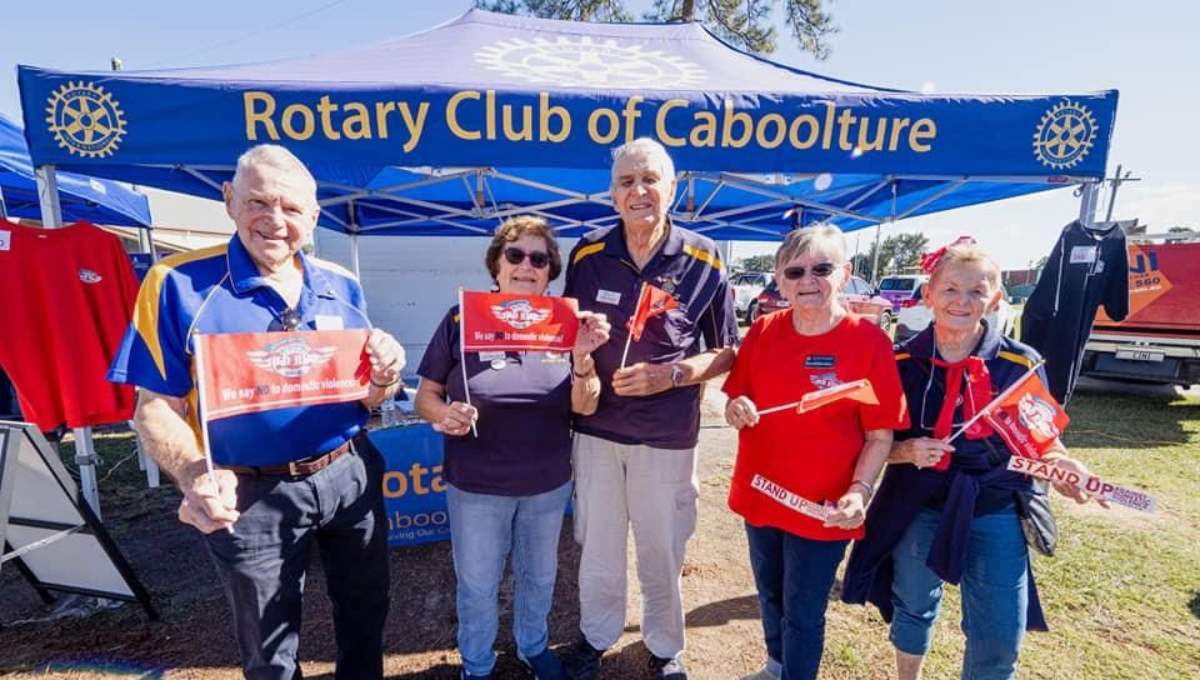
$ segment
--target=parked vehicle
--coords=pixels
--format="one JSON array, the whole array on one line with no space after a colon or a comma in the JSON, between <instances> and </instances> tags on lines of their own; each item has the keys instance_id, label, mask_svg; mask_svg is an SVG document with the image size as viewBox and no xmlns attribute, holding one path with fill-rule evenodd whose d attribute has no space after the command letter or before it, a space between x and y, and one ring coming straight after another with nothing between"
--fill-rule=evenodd
<instances>
[{"instance_id":1,"label":"parked vehicle","mask_svg":"<svg viewBox=\"0 0 1200 680\"><path fill-rule=\"evenodd\" d=\"M1129 314L1123 322L1115 322L1099 311L1086 347L1081 368L1083 374L1107 378L1125 378L1186 385L1200 383L1200 267L1200 243L1132 244L1128 245L1129 265Z\"/></svg>"},{"instance_id":2,"label":"parked vehicle","mask_svg":"<svg viewBox=\"0 0 1200 680\"><path fill-rule=\"evenodd\" d=\"M902 303L910 299L915 292L919 291L921 285L927 282L929 278L927 275L892 275L881 278L879 286L879 295L890 302L894 313L898 313Z\"/></svg>"},{"instance_id":3,"label":"parked vehicle","mask_svg":"<svg viewBox=\"0 0 1200 680\"><path fill-rule=\"evenodd\" d=\"M730 282L734 298L735 309L739 317L745 319L746 323L750 323L755 318L754 313L758 297L773 279L773 274L766 272L743 272L732 276Z\"/></svg>"},{"instance_id":4,"label":"parked vehicle","mask_svg":"<svg viewBox=\"0 0 1200 680\"><path fill-rule=\"evenodd\" d=\"M896 320L895 342L902 342L922 331L932 322L933 317L932 312L922 301L920 287L901 303ZM996 311L989 313L985 318L990 327L997 328L1004 335L1013 337L1015 330L1016 314L1011 304L1002 298Z\"/></svg>"},{"instance_id":5,"label":"parked vehicle","mask_svg":"<svg viewBox=\"0 0 1200 680\"><path fill-rule=\"evenodd\" d=\"M894 317L890 302L879 296L871 285L859 277L852 275L839 297L846 308L869 319L886 331L890 331ZM780 296L776 282L772 281L757 298L751 321L765 314L788 308L791 304Z\"/></svg>"}]
</instances>

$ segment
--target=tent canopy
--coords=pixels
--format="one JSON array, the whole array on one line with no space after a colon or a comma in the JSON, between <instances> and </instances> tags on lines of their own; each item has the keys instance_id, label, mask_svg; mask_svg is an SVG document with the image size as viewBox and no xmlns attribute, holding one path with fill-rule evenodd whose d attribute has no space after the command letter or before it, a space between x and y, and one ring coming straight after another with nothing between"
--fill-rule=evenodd
<instances>
[{"instance_id":1,"label":"tent canopy","mask_svg":"<svg viewBox=\"0 0 1200 680\"><path fill-rule=\"evenodd\" d=\"M101 180L72 173L59 173L58 181L63 218L68 221L86 220L100 224L141 227L149 227L151 222L147 198L116 182ZM24 134L19 126L0 114L0 193L7 216L30 219L41 219L36 181Z\"/></svg>"},{"instance_id":2,"label":"tent canopy","mask_svg":"<svg viewBox=\"0 0 1200 680\"><path fill-rule=\"evenodd\" d=\"M805 72L737 51L696 24L592 24L516 17L474 10L447 24L381 44L328 55L263 64L175 70L72 73L21 66L18 76L34 162L215 198L234 161L251 144L276 141L289 147L311 167L319 182L324 226L355 233L462 235L490 231L497 219L523 212L538 212L567 237L616 220L608 203L610 150L629 138L652 136L667 145L681 175L675 219L718 238L776 239L795 224L828 219L848 231L900 218L1096 180L1104 175L1117 104L1117 92L1028 95L932 95L867 86Z\"/></svg>"}]
</instances>

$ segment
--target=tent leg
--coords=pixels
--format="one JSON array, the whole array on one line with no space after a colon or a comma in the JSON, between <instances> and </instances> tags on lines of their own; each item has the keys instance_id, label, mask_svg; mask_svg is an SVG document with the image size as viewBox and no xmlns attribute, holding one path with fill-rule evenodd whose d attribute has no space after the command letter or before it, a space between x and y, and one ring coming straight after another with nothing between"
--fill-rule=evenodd
<instances>
[{"instance_id":1,"label":"tent leg","mask_svg":"<svg viewBox=\"0 0 1200 680\"><path fill-rule=\"evenodd\" d=\"M352 268L355 278L361 280L360 268L358 234L353 232L351 235L351 246Z\"/></svg>"},{"instance_id":2,"label":"tent leg","mask_svg":"<svg viewBox=\"0 0 1200 680\"><path fill-rule=\"evenodd\" d=\"M1079 221L1085 227L1090 227L1095 224L1095 220L1098 206L1099 183L1093 182L1089 182L1082 185L1080 191L1080 203Z\"/></svg>"},{"instance_id":3,"label":"tent leg","mask_svg":"<svg viewBox=\"0 0 1200 680\"><path fill-rule=\"evenodd\" d=\"M81 492L98 519L101 518L96 471L96 465L98 458L95 451L91 427L82 427L73 429L75 441L75 460L79 467Z\"/></svg>"}]
</instances>

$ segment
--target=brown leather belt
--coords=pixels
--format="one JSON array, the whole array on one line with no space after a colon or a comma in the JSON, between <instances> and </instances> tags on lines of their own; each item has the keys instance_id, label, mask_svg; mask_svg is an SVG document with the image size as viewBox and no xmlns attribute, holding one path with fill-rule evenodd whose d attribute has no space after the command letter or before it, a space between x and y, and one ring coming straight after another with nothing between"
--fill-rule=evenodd
<instances>
[{"instance_id":1,"label":"brown leather belt","mask_svg":"<svg viewBox=\"0 0 1200 680\"><path fill-rule=\"evenodd\" d=\"M239 474L245 474L261 476L281 476L302 477L311 475L323 469L345 454L351 451L355 438L346 441L334 449L324 454L280 465L255 467L251 466L223 465L218 466Z\"/></svg>"}]
</instances>

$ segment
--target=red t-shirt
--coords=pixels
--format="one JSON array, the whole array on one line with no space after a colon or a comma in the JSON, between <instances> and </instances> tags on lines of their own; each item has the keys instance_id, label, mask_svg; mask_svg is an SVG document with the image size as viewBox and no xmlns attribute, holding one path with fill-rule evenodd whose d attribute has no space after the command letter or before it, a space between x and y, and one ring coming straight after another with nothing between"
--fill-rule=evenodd
<instances>
[{"instance_id":1,"label":"red t-shirt","mask_svg":"<svg viewBox=\"0 0 1200 680\"><path fill-rule=\"evenodd\" d=\"M852 531L824 527L820 521L797 512L750 485L756 474L814 503L835 502L847 491L868 430L907 428L908 414L890 340L876 325L851 313L831 330L819 336L802 336L793 329L791 309L761 317L749 330L738 351L736 362L722 389L731 398L746 396L761 410L798 401L806 393L865 378L871 382L880 404L874 407L845 399L799 415L793 408L761 416L758 425L740 430L738 451L728 506L754 526L771 526L809 539L824 540L858 539L864 535L862 527Z\"/></svg>"},{"instance_id":2,"label":"red t-shirt","mask_svg":"<svg viewBox=\"0 0 1200 680\"><path fill-rule=\"evenodd\" d=\"M139 286L129 258L117 237L83 221L61 229L44 229L20 226L0 220L0 291L4 291L3 330L0 334L0 362L16 387L24 418L46 432L65 422L70 428L122 422L133 416L134 396L131 386L110 384L105 376L128 326Z\"/></svg>"}]
</instances>

